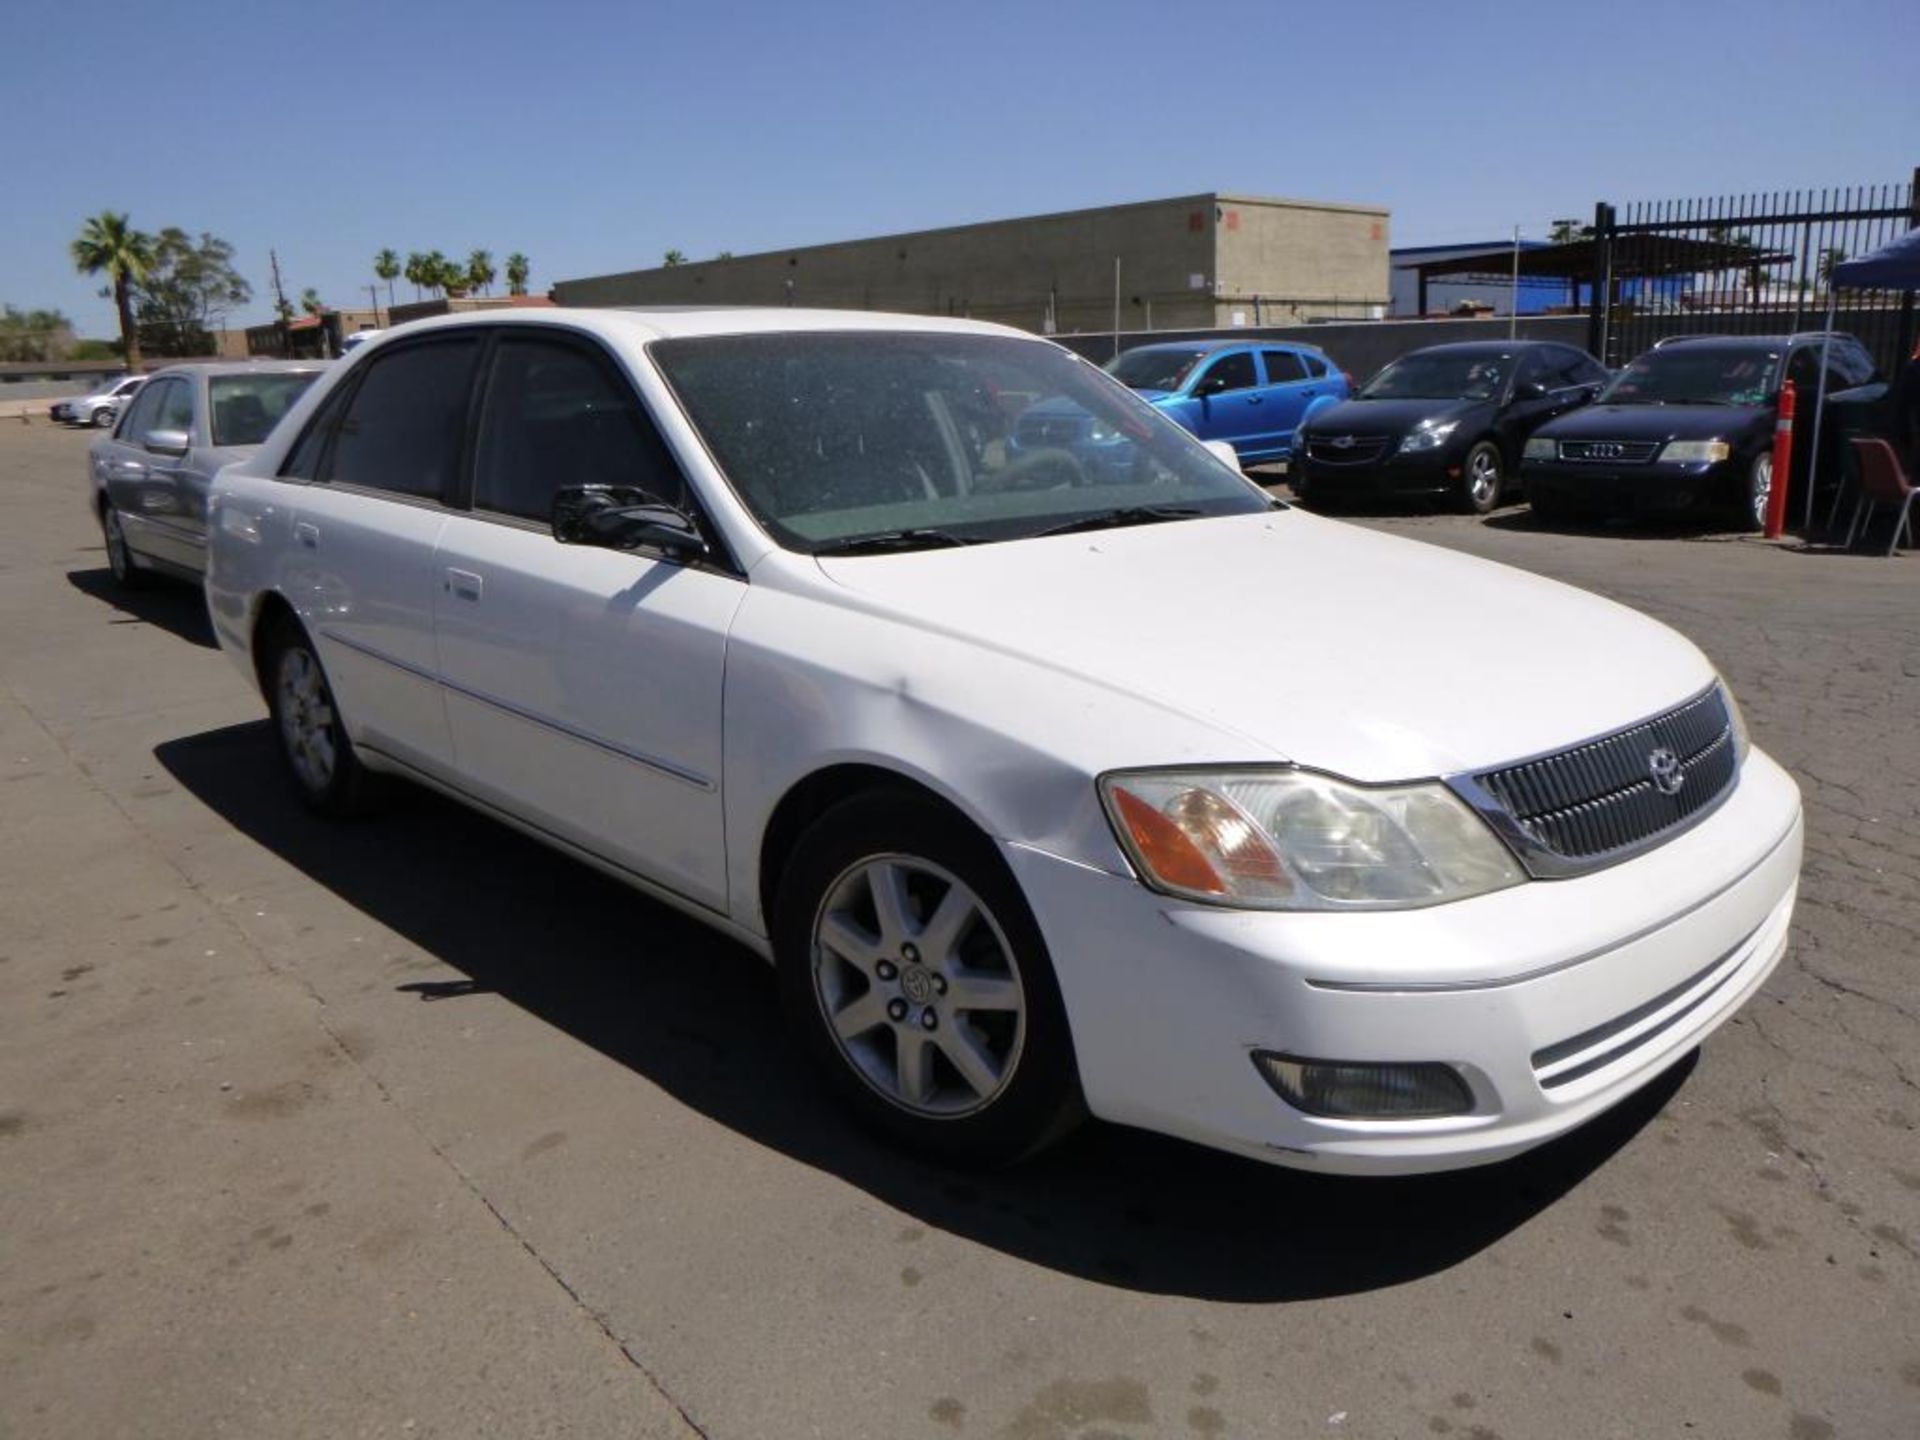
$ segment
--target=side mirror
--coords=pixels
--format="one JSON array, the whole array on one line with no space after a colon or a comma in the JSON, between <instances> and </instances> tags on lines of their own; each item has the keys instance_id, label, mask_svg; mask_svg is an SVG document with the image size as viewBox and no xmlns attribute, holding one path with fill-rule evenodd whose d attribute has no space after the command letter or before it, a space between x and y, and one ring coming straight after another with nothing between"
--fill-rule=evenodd
<instances>
[{"instance_id":1,"label":"side mirror","mask_svg":"<svg viewBox=\"0 0 1920 1440\"><path fill-rule=\"evenodd\" d=\"M153 454L177 458L185 455L190 447L191 438L187 431L171 430L150 430L142 438L142 444L147 451Z\"/></svg>"},{"instance_id":2,"label":"side mirror","mask_svg":"<svg viewBox=\"0 0 1920 1440\"><path fill-rule=\"evenodd\" d=\"M1212 440L1203 442L1205 449L1237 474L1243 471L1237 452L1231 443L1223 440Z\"/></svg>"},{"instance_id":3,"label":"side mirror","mask_svg":"<svg viewBox=\"0 0 1920 1440\"><path fill-rule=\"evenodd\" d=\"M561 543L590 545L622 550L652 546L675 556L704 557L710 550L691 517L637 487L610 485L565 486L556 493L552 514L552 534Z\"/></svg>"}]
</instances>

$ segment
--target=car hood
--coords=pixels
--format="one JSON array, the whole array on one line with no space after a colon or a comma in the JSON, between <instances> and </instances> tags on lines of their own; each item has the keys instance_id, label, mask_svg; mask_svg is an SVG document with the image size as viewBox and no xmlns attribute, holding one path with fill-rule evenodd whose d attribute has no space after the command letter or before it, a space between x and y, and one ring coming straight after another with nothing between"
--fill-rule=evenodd
<instances>
[{"instance_id":1,"label":"car hood","mask_svg":"<svg viewBox=\"0 0 1920 1440\"><path fill-rule=\"evenodd\" d=\"M1307 429L1311 435L1368 434L1404 435L1424 420L1443 422L1462 418L1472 413L1492 409L1491 401L1424 399L1348 399L1316 413Z\"/></svg>"},{"instance_id":2,"label":"car hood","mask_svg":"<svg viewBox=\"0 0 1920 1440\"><path fill-rule=\"evenodd\" d=\"M1366 781L1401 780L1487 767L1548 751L1639 721L1700 691L1714 672L1696 648L1675 632L1614 602L1504 566L1292 510L898 555L821 559L822 571L867 609L1076 676L1245 739L1241 753L1219 755L1221 762L1285 759ZM1142 754L1126 763L1163 763L1167 755Z\"/></svg>"},{"instance_id":3,"label":"car hood","mask_svg":"<svg viewBox=\"0 0 1920 1440\"><path fill-rule=\"evenodd\" d=\"M1767 422L1770 412L1758 407L1707 405L1607 405L1590 406L1555 420L1534 433L1538 436L1556 439L1591 440L1654 440L1726 438Z\"/></svg>"}]
</instances>

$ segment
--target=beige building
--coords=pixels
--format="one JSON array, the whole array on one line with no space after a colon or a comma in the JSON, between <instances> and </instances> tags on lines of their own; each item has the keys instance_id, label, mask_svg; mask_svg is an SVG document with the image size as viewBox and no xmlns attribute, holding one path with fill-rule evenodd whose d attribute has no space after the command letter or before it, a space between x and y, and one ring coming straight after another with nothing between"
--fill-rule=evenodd
<instances>
[{"instance_id":1,"label":"beige building","mask_svg":"<svg viewBox=\"0 0 1920 1440\"><path fill-rule=\"evenodd\" d=\"M940 229L561 281L551 291L560 305L747 304L882 310L973 317L1059 334L1288 324L1316 318L1378 318L1390 299L1388 211L1380 207L1212 193Z\"/></svg>"}]
</instances>

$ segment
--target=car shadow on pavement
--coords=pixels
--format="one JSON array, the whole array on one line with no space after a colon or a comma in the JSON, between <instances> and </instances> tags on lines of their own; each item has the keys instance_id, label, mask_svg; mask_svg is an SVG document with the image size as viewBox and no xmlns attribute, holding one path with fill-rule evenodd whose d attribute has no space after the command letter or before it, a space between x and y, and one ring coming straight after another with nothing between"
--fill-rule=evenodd
<instances>
[{"instance_id":1,"label":"car shadow on pavement","mask_svg":"<svg viewBox=\"0 0 1920 1440\"><path fill-rule=\"evenodd\" d=\"M265 720L165 742L154 754L184 787L240 831L466 979L395 986L395 1005L493 992L656 1084L688 1106L758 1143L840 1177L915 1220L1042 1266L1123 1289L1234 1302L1286 1301L1370 1291L1440 1272L1501 1239L1579 1184L1649 1122L1691 1073L1692 1056L1631 1100L1570 1137L1496 1167L1431 1177L1363 1181L1292 1172L1121 1127L1093 1124L1055 1150L1014 1169L967 1173L925 1162L873 1138L847 1119L783 1035L772 973L758 957L677 913L488 819L425 792L402 786L381 815L345 827L308 814L280 774Z\"/></svg>"},{"instance_id":2,"label":"car shadow on pavement","mask_svg":"<svg viewBox=\"0 0 1920 1440\"><path fill-rule=\"evenodd\" d=\"M110 624L151 624L195 645L212 648L216 645L202 592L196 586L155 578L146 589L127 590L116 585L110 569L103 567L70 571L65 576L74 589L119 611L121 615Z\"/></svg>"}]
</instances>

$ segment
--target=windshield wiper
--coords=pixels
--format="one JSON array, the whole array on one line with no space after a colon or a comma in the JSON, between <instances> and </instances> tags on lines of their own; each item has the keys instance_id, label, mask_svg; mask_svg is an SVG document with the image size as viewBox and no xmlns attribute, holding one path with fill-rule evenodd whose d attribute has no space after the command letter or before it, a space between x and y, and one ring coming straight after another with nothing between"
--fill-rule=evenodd
<instances>
[{"instance_id":1,"label":"windshield wiper","mask_svg":"<svg viewBox=\"0 0 1920 1440\"><path fill-rule=\"evenodd\" d=\"M843 555L890 552L969 545L977 542L943 530L932 528L914 528L880 532L855 536L821 545L812 552L816 556Z\"/></svg>"},{"instance_id":2,"label":"windshield wiper","mask_svg":"<svg viewBox=\"0 0 1920 1440\"><path fill-rule=\"evenodd\" d=\"M1085 516L1031 533L1026 538L1038 538L1199 517L1203 512L1193 507L1147 505L1118 508Z\"/></svg>"}]
</instances>

